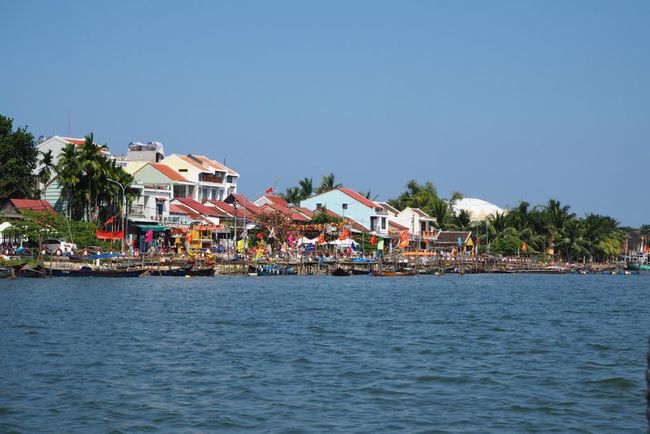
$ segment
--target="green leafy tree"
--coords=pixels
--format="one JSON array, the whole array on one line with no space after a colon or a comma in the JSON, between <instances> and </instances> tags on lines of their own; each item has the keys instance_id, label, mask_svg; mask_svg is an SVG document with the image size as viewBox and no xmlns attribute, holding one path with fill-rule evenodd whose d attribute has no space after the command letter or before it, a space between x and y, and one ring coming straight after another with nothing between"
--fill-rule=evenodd
<instances>
[{"instance_id":1,"label":"green leafy tree","mask_svg":"<svg viewBox=\"0 0 650 434\"><path fill-rule=\"evenodd\" d=\"M38 157L38 151L32 134L24 127L13 130L13 119L0 115L0 172L0 201L11 198L37 198L36 180L33 173L36 168Z\"/></svg>"}]
</instances>

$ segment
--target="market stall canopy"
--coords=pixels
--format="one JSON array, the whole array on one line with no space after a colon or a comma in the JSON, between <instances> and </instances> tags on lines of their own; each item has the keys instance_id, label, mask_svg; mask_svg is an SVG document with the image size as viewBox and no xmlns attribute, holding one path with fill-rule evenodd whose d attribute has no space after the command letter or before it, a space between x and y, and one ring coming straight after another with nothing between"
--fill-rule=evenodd
<instances>
[{"instance_id":1,"label":"market stall canopy","mask_svg":"<svg viewBox=\"0 0 650 434\"><path fill-rule=\"evenodd\" d=\"M135 226L144 231L152 230L155 232L163 232L167 230L166 227L159 225L147 225L137 224Z\"/></svg>"}]
</instances>

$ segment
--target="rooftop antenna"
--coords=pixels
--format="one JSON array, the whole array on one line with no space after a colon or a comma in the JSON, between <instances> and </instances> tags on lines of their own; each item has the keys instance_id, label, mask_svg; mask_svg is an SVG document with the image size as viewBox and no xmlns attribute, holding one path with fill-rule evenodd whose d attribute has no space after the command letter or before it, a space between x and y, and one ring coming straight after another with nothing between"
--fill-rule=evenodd
<instances>
[{"instance_id":1,"label":"rooftop antenna","mask_svg":"<svg viewBox=\"0 0 650 434\"><path fill-rule=\"evenodd\" d=\"M71 114L72 113L68 112L68 137L71 137Z\"/></svg>"}]
</instances>

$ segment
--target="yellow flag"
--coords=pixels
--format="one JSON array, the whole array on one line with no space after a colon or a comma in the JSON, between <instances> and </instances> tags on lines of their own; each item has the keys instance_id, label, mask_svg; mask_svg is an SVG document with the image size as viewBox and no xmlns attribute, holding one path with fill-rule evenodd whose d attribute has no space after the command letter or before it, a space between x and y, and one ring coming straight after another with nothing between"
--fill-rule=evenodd
<instances>
[{"instance_id":1,"label":"yellow flag","mask_svg":"<svg viewBox=\"0 0 650 434\"><path fill-rule=\"evenodd\" d=\"M239 252L243 252L244 248L244 240L242 239L237 241L237 251Z\"/></svg>"}]
</instances>

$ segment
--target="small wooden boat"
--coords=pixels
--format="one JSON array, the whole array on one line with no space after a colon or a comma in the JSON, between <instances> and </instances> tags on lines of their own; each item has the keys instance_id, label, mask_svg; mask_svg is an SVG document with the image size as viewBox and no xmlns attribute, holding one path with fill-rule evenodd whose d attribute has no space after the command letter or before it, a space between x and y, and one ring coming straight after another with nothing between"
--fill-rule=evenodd
<instances>
[{"instance_id":1,"label":"small wooden boat","mask_svg":"<svg viewBox=\"0 0 650 434\"><path fill-rule=\"evenodd\" d=\"M264 265L266 266L261 266L256 269L257 276L268 276L289 275L296 275L297 271L292 267L286 266L278 266Z\"/></svg>"},{"instance_id":2,"label":"small wooden boat","mask_svg":"<svg viewBox=\"0 0 650 434\"><path fill-rule=\"evenodd\" d=\"M0 278L7 278L11 276L11 270L8 268L4 267L0 267Z\"/></svg>"},{"instance_id":3,"label":"small wooden boat","mask_svg":"<svg viewBox=\"0 0 650 434\"><path fill-rule=\"evenodd\" d=\"M352 269L351 271L352 275L367 275L371 274L371 271L367 269Z\"/></svg>"},{"instance_id":4,"label":"small wooden boat","mask_svg":"<svg viewBox=\"0 0 650 434\"><path fill-rule=\"evenodd\" d=\"M43 278L47 276L46 270L39 266L34 268L25 266L21 268L18 272L18 276L20 277L39 278Z\"/></svg>"},{"instance_id":5,"label":"small wooden boat","mask_svg":"<svg viewBox=\"0 0 650 434\"><path fill-rule=\"evenodd\" d=\"M332 269L331 275L334 276L350 276L350 271L339 267L333 270Z\"/></svg>"},{"instance_id":6,"label":"small wooden boat","mask_svg":"<svg viewBox=\"0 0 650 434\"><path fill-rule=\"evenodd\" d=\"M381 277L394 277L411 276L415 276L417 273L414 271L393 271L395 272L387 271L373 271L370 273L374 276Z\"/></svg>"},{"instance_id":7,"label":"small wooden boat","mask_svg":"<svg viewBox=\"0 0 650 434\"><path fill-rule=\"evenodd\" d=\"M56 277L138 277L147 270L100 270L92 269L89 267L83 267L80 269L51 269L51 276Z\"/></svg>"},{"instance_id":8,"label":"small wooden boat","mask_svg":"<svg viewBox=\"0 0 650 434\"><path fill-rule=\"evenodd\" d=\"M149 270L149 275L153 276L174 277L197 276L213 276L214 272L214 267L203 268L187 267L180 267L182 268L171 269Z\"/></svg>"}]
</instances>

